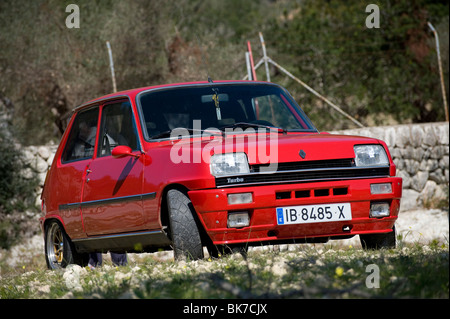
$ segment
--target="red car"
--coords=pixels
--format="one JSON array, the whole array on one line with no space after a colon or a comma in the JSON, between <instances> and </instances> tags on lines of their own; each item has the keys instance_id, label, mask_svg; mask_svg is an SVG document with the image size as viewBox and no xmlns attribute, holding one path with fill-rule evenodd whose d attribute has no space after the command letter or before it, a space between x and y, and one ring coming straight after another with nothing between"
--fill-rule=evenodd
<instances>
[{"instance_id":1,"label":"red car","mask_svg":"<svg viewBox=\"0 0 450 319\"><path fill-rule=\"evenodd\" d=\"M172 248L176 258L203 258L203 246L215 257L219 252L245 249L251 245L316 242L360 236L363 248L395 247L395 222L399 212L402 184L385 142L371 138L335 135L319 132L287 91L278 85L263 82L225 81L175 84L130 90L101 97L75 108L47 176L42 196L43 216L40 221L45 240L45 250L48 268L60 268L72 263L86 265L88 252L148 252Z\"/></svg>"}]
</instances>

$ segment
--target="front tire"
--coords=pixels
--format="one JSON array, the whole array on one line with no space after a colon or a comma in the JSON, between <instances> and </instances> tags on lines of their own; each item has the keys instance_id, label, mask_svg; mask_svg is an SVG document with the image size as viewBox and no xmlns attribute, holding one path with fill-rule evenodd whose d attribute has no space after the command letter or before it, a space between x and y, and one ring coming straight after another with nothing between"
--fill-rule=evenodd
<instances>
[{"instance_id":1,"label":"front tire","mask_svg":"<svg viewBox=\"0 0 450 319\"><path fill-rule=\"evenodd\" d=\"M204 258L203 249L200 233L197 223L194 216L195 212L191 202L187 195L176 189L168 190L167 196L168 210L170 229L170 233L173 245L174 255L175 259L178 260L187 258L195 260Z\"/></svg>"},{"instance_id":2,"label":"front tire","mask_svg":"<svg viewBox=\"0 0 450 319\"><path fill-rule=\"evenodd\" d=\"M374 234L360 235L360 240L361 244L364 249L372 249L372 250L385 248L388 249L392 249L396 247L396 230L394 225L392 231L392 232L381 234Z\"/></svg>"},{"instance_id":3,"label":"front tire","mask_svg":"<svg viewBox=\"0 0 450 319\"><path fill-rule=\"evenodd\" d=\"M60 223L53 221L45 227L45 254L47 266L50 269L58 269L67 267L70 264L77 264L81 266L87 265L87 254L78 254L75 249L69 237L68 237Z\"/></svg>"}]
</instances>

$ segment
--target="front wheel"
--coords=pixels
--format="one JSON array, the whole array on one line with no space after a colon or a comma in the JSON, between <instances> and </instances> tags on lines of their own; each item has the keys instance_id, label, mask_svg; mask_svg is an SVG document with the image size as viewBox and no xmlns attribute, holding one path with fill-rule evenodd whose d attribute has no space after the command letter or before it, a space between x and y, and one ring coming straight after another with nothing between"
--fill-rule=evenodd
<instances>
[{"instance_id":1,"label":"front wheel","mask_svg":"<svg viewBox=\"0 0 450 319\"><path fill-rule=\"evenodd\" d=\"M170 233L173 245L175 259L182 259L187 258L195 260L204 258L203 247L201 240L200 232L194 216L195 212L190 200L185 194L178 190L173 189L168 191L167 196L168 209L170 225Z\"/></svg>"},{"instance_id":2,"label":"front wheel","mask_svg":"<svg viewBox=\"0 0 450 319\"><path fill-rule=\"evenodd\" d=\"M69 238L61 225L58 222L54 221L45 227L45 254L47 266L50 269L55 269L64 268L70 264L78 264L84 267L87 263L87 254L78 254L75 250Z\"/></svg>"},{"instance_id":3,"label":"front wheel","mask_svg":"<svg viewBox=\"0 0 450 319\"><path fill-rule=\"evenodd\" d=\"M361 244L364 249L380 249L384 248L388 249L392 249L396 247L396 230L394 225L392 231L392 232L380 234L373 234L359 235Z\"/></svg>"}]
</instances>

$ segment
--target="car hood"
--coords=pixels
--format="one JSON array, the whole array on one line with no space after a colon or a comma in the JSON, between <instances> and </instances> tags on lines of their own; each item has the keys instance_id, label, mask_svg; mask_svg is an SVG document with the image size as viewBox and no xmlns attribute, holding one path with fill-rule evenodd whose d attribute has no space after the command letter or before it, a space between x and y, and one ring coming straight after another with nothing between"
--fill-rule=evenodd
<instances>
[{"instance_id":1,"label":"car hood","mask_svg":"<svg viewBox=\"0 0 450 319\"><path fill-rule=\"evenodd\" d=\"M211 136L211 138L184 138L177 141L170 141L170 143L165 143L164 147L170 147L172 155L178 155L190 153L192 155L191 160L202 158L203 161L209 162L209 157L214 154L240 152L245 152L248 158L249 164L266 164L275 162L280 163L286 162L307 161L353 158L355 157L353 146L359 144L379 144L380 140L365 137L344 135L337 135L325 133L285 133L256 134L240 134L223 136Z\"/></svg>"}]
</instances>

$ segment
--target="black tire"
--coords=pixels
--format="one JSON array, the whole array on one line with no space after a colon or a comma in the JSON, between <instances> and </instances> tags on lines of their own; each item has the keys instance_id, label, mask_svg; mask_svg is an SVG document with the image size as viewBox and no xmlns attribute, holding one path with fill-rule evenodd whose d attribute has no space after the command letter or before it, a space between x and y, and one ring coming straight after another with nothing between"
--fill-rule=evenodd
<instances>
[{"instance_id":1,"label":"black tire","mask_svg":"<svg viewBox=\"0 0 450 319\"><path fill-rule=\"evenodd\" d=\"M377 234L359 235L361 244L364 249L373 249L371 250L387 248L388 249L392 249L396 247L396 230L394 225L392 231L392 232L381 234Z\"/></svg>"},{"instance_id":2,"label":"black tire","mask_svg":"<svg viewBox=\"0 0 450 319\"><path fill-rule=\"evenodd\" d=\"M65 232L61 224L56 221L52 221L45 227L45 256L48 269L58 269L67 267L70 264L77 264L83 267L87 265L88 259L88 254L78 254L75 249L70 239Z\"/></svg>"},{"instance_id":3,"label":"black tire","mask_svg":"<svg viewBox=\"0 0 450 319\"><path fill-rule=\"evenodd\" d=\"M176 189L168 190L167 197L170 233L174 252L174 256L176 260L185 259L190 259L195 260L204 258L203 249L199 228L194 217L195 212L191 202L187 195Z\"/></svg>"}]
</instances>

